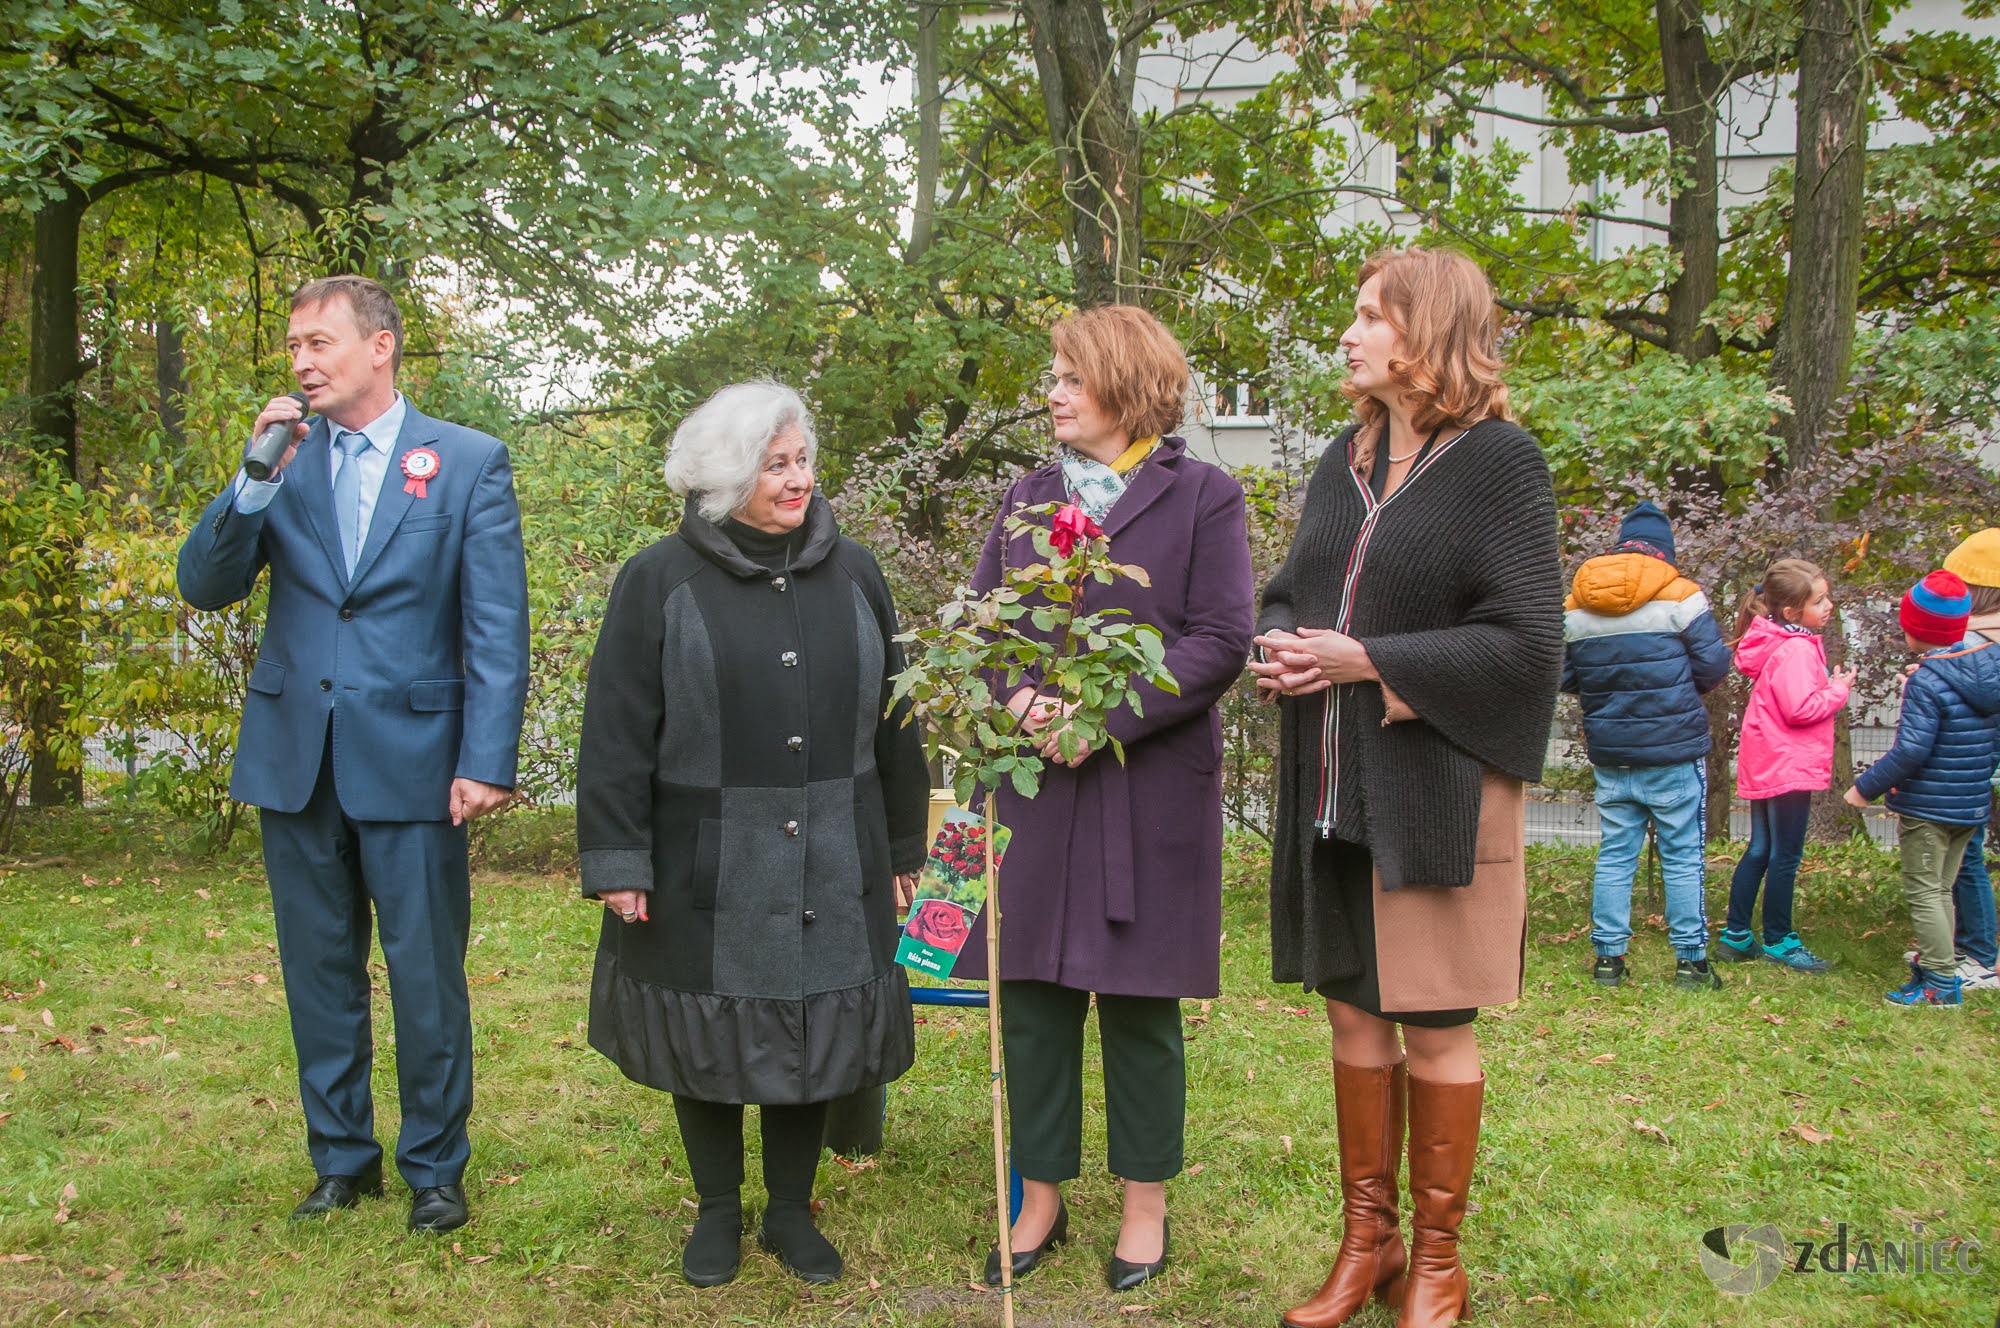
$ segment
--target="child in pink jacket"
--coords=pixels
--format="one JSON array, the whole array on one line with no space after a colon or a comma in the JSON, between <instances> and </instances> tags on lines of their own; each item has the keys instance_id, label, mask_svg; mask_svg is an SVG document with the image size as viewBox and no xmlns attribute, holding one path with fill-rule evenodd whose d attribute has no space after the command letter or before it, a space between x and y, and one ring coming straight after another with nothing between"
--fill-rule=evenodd
<instances>
[{"instance_id":1,"label":"child in pink jacket","mask_svg":"<svg viewBox=\"0 0 2000 1328\"><path fill-rule=\"evenodd\" d=\"M1848 702L1853 669L1828 674L1820 632L1833 616L1828 579L1814 563L1787 557L1775 562L1739 612L1736 666L1754 682L1743 724L1737 761L1739 794L1751 803L1752 840L1734 873L1725 929L1711 956L1718 961L1746 961L1760 957L1800 972L1821 972L1832 965L1803 946L1792 924L1794 885L1804 846L1812 792L1830 787L1835 715ZM1761 946L1749 927L1761 882L1764 887Z\"/></svg>"}]
</instances>

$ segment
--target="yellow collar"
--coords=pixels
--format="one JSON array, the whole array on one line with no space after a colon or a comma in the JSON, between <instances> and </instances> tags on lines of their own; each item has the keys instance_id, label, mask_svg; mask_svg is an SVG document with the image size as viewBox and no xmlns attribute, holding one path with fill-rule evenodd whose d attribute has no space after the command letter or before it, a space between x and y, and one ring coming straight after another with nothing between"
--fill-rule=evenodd
<instances>
[{"instance_id":1,"label":"yellow collar","mask_svg":"<svg viewBox=\"0 0 2000 1328\"><path fill-rule=\"evenodd\" d=\"M1158 434L1134 441L1108 467L1115 473L1124 474L1143 462L1159 445L1163 439Z\"/></svg>"}]
</instances>

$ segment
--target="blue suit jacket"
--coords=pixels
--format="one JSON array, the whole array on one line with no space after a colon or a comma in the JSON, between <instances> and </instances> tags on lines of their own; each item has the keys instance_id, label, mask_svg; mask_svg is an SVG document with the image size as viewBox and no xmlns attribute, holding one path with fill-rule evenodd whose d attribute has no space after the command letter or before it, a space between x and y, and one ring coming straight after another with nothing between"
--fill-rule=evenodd
<instances>
[{"instance_id":1,"label":"blue suit jacket","mask_svg":"<svg viewBox=\"0 0 2000 1328\"><path fill-rule=\"evenodd\" d=\"M231 489L211 503L180 550L179 591L196 609L219 609L248 597L262 568L272 570L265 633L249 680L230 792L239 801L285 813L302 811L318 780L330 716L336 788L342 808L356 820L424 821L448 818L450 781L456 776L512 787L530 667L527 595L521 525L505 445L486 434L426 417L410 407L390 462L352 578L345 575L331 491L328 423L316 417L268 507L251 515L233 510ZM441 462L422 499L406 492L401 458L421 445L434 449Z\"/></svg>"}]
</instances>

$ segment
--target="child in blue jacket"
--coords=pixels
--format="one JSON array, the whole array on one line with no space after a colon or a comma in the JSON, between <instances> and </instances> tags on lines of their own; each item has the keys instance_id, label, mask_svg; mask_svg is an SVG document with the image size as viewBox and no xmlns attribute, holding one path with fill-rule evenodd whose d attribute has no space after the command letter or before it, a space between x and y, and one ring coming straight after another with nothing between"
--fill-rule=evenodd
<instances>
[{"instance_id":1,"label":"child in blue jacket","mask_svg":"<svg viewBox=\"0 0 2000 1328\"><path fill-rule=\"evenodd\" d=\"M1676 986L1709 991L1722 985L1708 963L1704 888L1707 763L1711 740L1708 715L1701 698L1727 677L1732 660L1702 589L1675 567L1673 527L1664 513L1646 500L1624 518L1614 549L1581 565L1566 604L1563 689L1579 695L1602 829L1593 892L1591 937L1597 956L1592 976L1603 986L1620 986L1625 976L1634 877L1649 823L1655 828L1661 864L1669 939L1677 957Z\"/></svg>"},{"instance_id":2,"label":"child in blue jacket","mask_svg":"<svg viewBox=\"0 0 2000 1328\"><path fill-rule=\"evenodd\" d=\"M1972 597L1964 581L1950 571L1928 573L1901 601L1899 616L1908 648L1921 656L1904 689L1896 740L1889 753L1860 774L1844 799L1858 808L1887 793L1886 805L1898 814L1903 883L1918 941L1909 981L1885 996L1896 1006L1955 1006L1962 1003L1962 983L1955 971L1953 887L1969 838L1988 819L2000 705L2000 646L1965 642Z\"/></svg>"}]
</instances>

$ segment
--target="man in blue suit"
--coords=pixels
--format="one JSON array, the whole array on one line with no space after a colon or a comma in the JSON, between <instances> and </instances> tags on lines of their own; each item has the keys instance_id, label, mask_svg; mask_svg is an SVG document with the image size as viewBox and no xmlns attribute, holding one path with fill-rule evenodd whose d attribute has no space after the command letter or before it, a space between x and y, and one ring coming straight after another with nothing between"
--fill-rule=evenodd
<instances>
[{"instance_id":1,"label":"man in blue suit","mask_svg":"<svg viewBox=\"0 0 2000 1328\"><path fill-rule=\"evenodd\" d=\"M393 386L402 346L401 316L387 290L364 277L336 276L309 283L294 296L287 343L313 419L289 396L268 403L252 430L291 420L294 438L278 472L261 484L242 474L206 510L179 554L180 593L197 609L218 609L248 597L264 567L272 574L265 630L249 681L231 787L233 798L258 806L316 1185L291 1216L316 1217L382 1193L382 1149L374 1137L368 959L374 913L389 973L402 1118L395 1161L413 1193L409 1229L441 1231L464 1225L473 1048L464 965L471 913L465 824L511 796L530 664L524 551L507 450L496 438L421 415Z\"/></svg>"}]
</instances>

